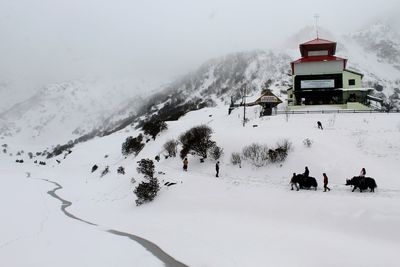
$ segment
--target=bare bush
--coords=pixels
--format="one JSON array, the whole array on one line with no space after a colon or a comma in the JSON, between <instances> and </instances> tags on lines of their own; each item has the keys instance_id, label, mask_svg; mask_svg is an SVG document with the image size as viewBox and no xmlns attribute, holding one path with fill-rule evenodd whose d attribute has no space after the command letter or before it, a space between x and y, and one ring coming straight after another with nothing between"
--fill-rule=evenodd
<instances>
[{"instance_id":1,"label":"bare bush","mask_svg":"<svg viewBox=\"0 0 400 267\"><path fill-rule=\"evenodd\" d=\"M239 168L241 168L241 164L242 162L240 153L235 153L235 152L231 154L231 163L234 165L239 165Z\"/></svg>"},{"instance_id":2,"label":"bare bush","mask_svg":"<svg viewBox=\"0 0 400 267\"><path fill-rule=\"evenodd\" d=\"M308 138L304 139L303 142L304 146L308 147L309 149L311 147L314 141Z\"/></svg>"},{"instance_id":3,"label":"bare bush","mask_svg":"<svg viewBox=\"0 0 400 267\"><path fill-rule=\"evenodd\" d=\"M259 167L266 165L268 162L268 147L264 145L265 146L258 144L254 143L250 145L243 148L242 154L244 159L251 161L251 162L254 166Z\"/></svg>"},{"instance_id":4,"label":"bare bush","mask_svg":"<svg viewBox=\"0 0 400 267\"><path fill-rule=\"evenodd\" d=\"M250 145L243 148L242 154L242 158L251 162L251 164L257 167L261 167L266 165L270 163L275 163L284 161L287 157L289 152L292 148L291 142L285 139L277 143L276 148L270 148L266 145L262 145L254 143ZM232 155L231 162L237 162L240 155Z\"/></svg>"},{"instance_id":5,"label":"bare bush","mask_svg":"<svg viewBox=\"0 0 400 267\"><path fill-rule=\"evenodd\" d=\"M164 148L166 152L167 152L169 157L176 157L177 151L178 142L176 140L172 139L171 139L164 144Z\"/></svg>"}]
</instances>

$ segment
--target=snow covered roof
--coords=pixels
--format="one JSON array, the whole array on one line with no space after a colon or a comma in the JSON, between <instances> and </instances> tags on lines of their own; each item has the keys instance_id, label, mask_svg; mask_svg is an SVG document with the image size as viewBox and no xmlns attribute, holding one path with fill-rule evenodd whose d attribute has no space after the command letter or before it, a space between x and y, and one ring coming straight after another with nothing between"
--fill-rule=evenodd
<instances>
[{"instance_id":1,"label":"snow covered roof","mask_svg":"<svg viewBox=\"0 0 400 267\"><path fill-rule=\"evenodd\" d=\"M300 44L303 45L309 45L324 44L336 44L336 42L334 42L324 39L316 38L316 39Z\"/></svg>"}]
</instances>

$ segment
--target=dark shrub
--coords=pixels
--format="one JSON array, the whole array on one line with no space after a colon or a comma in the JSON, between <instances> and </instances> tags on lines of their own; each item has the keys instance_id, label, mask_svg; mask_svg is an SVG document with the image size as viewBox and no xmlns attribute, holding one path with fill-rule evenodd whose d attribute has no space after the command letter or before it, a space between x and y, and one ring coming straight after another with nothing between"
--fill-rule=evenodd
<instances>
[{"instance_id":1,"label":"dark shrub","mask_svg":"<svg viewBox=\"0 0 400 267\"><path fill-rule=\"evenodd\" d=\"M289 152L292 148L292 144L288 139L287 141L286 139L282 141L277 143L277 147L275 150L275 151L277 154L277 162L281 162L285 160L287 157Z\"/></svg>"},{"instance_id":2,"label":"dark shrub","mask_svg":"<svg viewBox=\"0 0 400 267\"><path fill-rule=\"evenodd\" d=\"M274 163L278 161L278 154L276 150L270 149L268 151L268 157L270 162Z\"/></svg>"},{"instance_id":3,"label":"dark shrub","mask_svg":"<svg viewBox=\"0 0 400 267\"><path fill-rule=\"evenodd\" d=\"M220 158L223 154L223 149L219 147L216 145L214 146L210 149L209 154L212 159L216 160L220 159Z\"/></svg>"},{"instance_id":4,"label":"dark shrub","mask_svg":"<svg viewBox=\"0 0 400 267\"><path fill-rule=\"evenodd\" d=\"M137 172L142 174L144 175L146 179L152 179L154 176L154 169L155 169L153 160L147 159L141 159L138 163Z\"/></svg>"},{"instance_id":5,"label":"dark shrub","mask_svg":"<svg viewBox=\"0 0 400 267\"><path fill-rule=\"evenodd\" d=\"M117 169L117 173L120 174L124 175L125 174L125 170L123 166L121 166Z\"/></svg>"},{"instance_id":6,"label":"dark shrub","mask_svg":"<svg viewBox=\"0 0 400 267\"><path fill-rule=\"evenodd\" d=\"M138 136L134 138L131 136L128 137L122 145L122 154L126 156L127 155L134 153L135 155L136 156L143 148L145 144L141 142L143 141L143 135L141 134L138 135Z\"/></svg>"},{"instance_id":7,"label":"dark shrub","mask_svg":"<svg viewBox=\"0 0 400 267\"><path fill-rule=\"evenodd\" d=\"M382 92L384 88L383 87L383 86L377 83L376 82L373 86L375 90L379 91L377 92Z\"/></svg>"},{"instance_id":8,"label":"dark shrub","mask_svg":"<svg viewBox=\"0 0 400 267\"><path fill-rule=\"evenodd\" d=\"M102 171L101 176L102 177L109 173L109 166L105 166L107 167Z\"/></svg>"},{"instance_id":9,"label":"dark shrub","mask_svg":"<svg viewBox=\"0 0 400 267\"><path fill-rule=\"evenodd\" d=\"M156 178L152 178L147 182L143 181L135 188L134 192L137 197L136 204L138 206L151 201L155 198L159 190L160 189L159 184Z\"/></svg>"},{"instance_id":10,"label":"dark shrub","mask_svg":"<svg viewBox=\"0 0 400 267\"><path fill-rule=\"evenodd\" d=\"M313 143L313 140L312 140L308 138L304 139L303 142L304 146L309 147L311 147Z\"/></svg>"},{"instance_id":11,"label":"dark shrub","mask_svg":"<svg viewBox=\"0 0 400 267\"><path fill-rule=\"evenodd\" d=\"M142 129L144 132L144 133L149 135L152 136L153 140L155 140L158 133L159 133L162 131L167 129L167 125L164 121L160 120L157 116L153 116L150 120L147 121L143 124Z\"/></svg>"},{"instance_id":12,"label":"dark shrub","mask_svg":"<svg viewBox=\"0 0 400 267\"><path fill-rule=\"evenodd\" d=\"M92 173L96 171L98 168L99 167L95 164L94 166L93 164L91 171Z\"/></svg>"},{"instance_id":13,"label":"dark shrub","mask_svg":"<svg viewBox=\"0 0 400 267\"><path fill-rule=\"evenodd\" d=\"M212 129L208 126L204 125L199 125L201 126L194 127L190 129L181 135L179 139L183 147L180 155L182 159L191 151L200 156L207 159L207 153L209 149L215 146L215 142L211 140Z\"/></svg>"},{"instance_id":14,"label":"dark shrub","mask_svg":"<svg viewBox=\"0 0 400 267\"><path fill-rule=\"evenodd\" d=\"M183 159L186 157L190 150L189 148L184 146L181 150L180 152L180 156L182 160Z\"/></svg>"},{"instance_id":15,"label":"dark shrub","mask_svg":"<svg viewBox=\"0 0 400 267\"><path fill-rule=\"evenodd\" d=\"M52 152L47 153L47 154L47 158L51 158L59 155L73 147L73 144L66 144L64 145L57 145L52 151ZM38 156L46 154L45 152L41 153L39 152L35 154Z\"/></svg>"},{"instance_id":16,"label":"dark shrub","mask_svg":"<svg viewBox=\"0 0 400 267\"><path fill-rule=\"evenodd\" d=\"M176 157L177 152L177 148L178 142L176 140L172 139L171 139L164 144L164 148L168 154L169 157Z\"/></svg>"}]
</instances>

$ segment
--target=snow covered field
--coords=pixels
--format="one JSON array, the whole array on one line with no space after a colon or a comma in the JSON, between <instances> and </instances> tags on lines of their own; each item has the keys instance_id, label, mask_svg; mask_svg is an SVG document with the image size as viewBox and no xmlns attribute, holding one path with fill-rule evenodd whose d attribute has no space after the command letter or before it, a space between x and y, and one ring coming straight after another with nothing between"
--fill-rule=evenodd
<instances>
[{"instance_id":1,"label":"snow covered field","mask_svg":"<svg viewBox=\"0 0 400 267\"><path fill-rule=\"evenodd\" d=\"M189 113L178 121L168 122L168 130L160 134L155 141L151 140L136 158L132 156L125 158L121 155L121 145L127 136L135 136L139 133L132 128L76 146L70 154L58 164L52 158L46 166L35 165L25 157L25 164L14 163L15 158L1 156L0 202L2 213L0 236L0 265L6 266L164 266L161 261L135 241L108 233L108 228L140 236L154 243L171 256L189 266L398 266L398 252L400 248L400 180L398 164L400 159L400 114L324 114L279 116L256 118L256 110L248 109L250 122L242 128L241 110L235 110L229 117L225 105ZM152 158L163 153L162 146L166 141L199 124L206 124L214 129L213 139L224 149L219 179L215 177L214 161L200 162L198 157L189 157L189 170L184 174L180 159L162 159L155 167L160 181L178 182L172 187L163 187L154 202L136 207L133 189L142 178L136 172L136 162L142 158ZM294 147L285 162L258 168L244 162L242 169L229 163L231 154L254 142L271 146L284 139L291 141ZM374 193L351 192L351 188L344 185L346 179L358 175L362 167L366 168L368 176L375 178L378 187ZM306 165L310 168L310 176L315 177L320 185L317 191L290 191L289 181L293 172L302 173ZM57 191L58 196L73 203L67 209L73 216L100 226L93 226L66 216L60 209L61 202L46 193L56 185L37 179L47 179L59 183L63 188ZM324 193L321 189L323 171L327 173L332 191ZM99 174L107 165L111 172L102 178ZM311 147L304 146L302 141L307 138L314 140ZM127 173L121 176L116 171L119 166L124 166ZM322 122L324 130L317 130L316 120ZM93 164L99 165L99 171L90 173ZM130 183L133 176L136 184Z\"/></svg>"}]
</instances>

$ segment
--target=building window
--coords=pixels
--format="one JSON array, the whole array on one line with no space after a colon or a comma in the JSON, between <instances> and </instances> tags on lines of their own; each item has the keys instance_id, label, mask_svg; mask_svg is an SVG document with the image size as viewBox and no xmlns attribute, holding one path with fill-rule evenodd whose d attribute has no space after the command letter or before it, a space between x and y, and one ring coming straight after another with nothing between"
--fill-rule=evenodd
<instances>
[{"instance_id":1,"label":"building window","mask_svg":"<svg viewBox=\"0 0 400 267\"><path fill-rule=\"evenodd\" d=\"M348 83L350 87L351 86L354 86L355 84L355 79L349 79Z\"/></svg>"}]
</instances>

